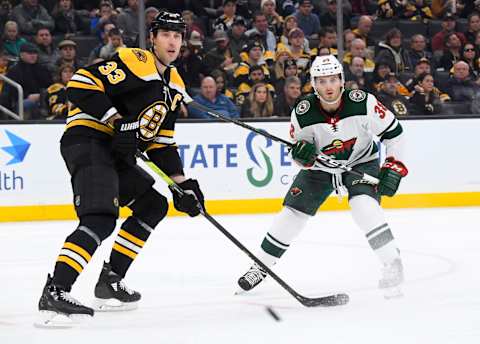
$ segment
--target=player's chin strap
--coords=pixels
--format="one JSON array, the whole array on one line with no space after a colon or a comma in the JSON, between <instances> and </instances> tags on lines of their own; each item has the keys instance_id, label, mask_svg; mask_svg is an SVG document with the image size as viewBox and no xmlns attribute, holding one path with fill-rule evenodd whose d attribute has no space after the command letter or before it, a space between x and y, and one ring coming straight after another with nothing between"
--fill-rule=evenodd
<instances>
[{"instance_id":1,"label":"player's chin strap","mask_svg":"<svg viewBox=\"0 0 480 344\"><path fill-rule=\"evenodd\" d=\"M265 130L256 128L236 119L228 117L216 111L206 107L196 102L187 93L186 97L184 94L184 101L190 106L199 110L207 113L211 116L225 121L230 122L263 136L271 139L274 141L282 143L291 148L293 145L292 143L269 133ZM366 181L374 185L379 184L379 179L367 174L353 170L352 167L345 165L326 155L320 154L317 157L316 161L325 164L329 167L334 168L338 168L344 171L361 178Z\"/></svg>"},{"instance_id":2,"label":"player's chin strap","mask_svg":"<svg viewBox=\"0 0 480 344\"><path fill-rule=\"evenodd\" d=\"M212 224L219 230L232 242L252 259L257 264L263 269L278 283L288 292L294 297L303 305L307 307L324 306L334 306L343 305L349 302L349 295L342 293L338 294L334 294L316 298L310 298L301 295L293 289L270 269L258 258L252 253L237 239L212 217L207 212L198 202L198 206L201 214ZM142 152L138 151L136 156L146 163L149 168L150 168L167 183L170 190L177 193L181 196L186 192L179 186L166 174L151 161Z\"/></svg>"}]
</instances>

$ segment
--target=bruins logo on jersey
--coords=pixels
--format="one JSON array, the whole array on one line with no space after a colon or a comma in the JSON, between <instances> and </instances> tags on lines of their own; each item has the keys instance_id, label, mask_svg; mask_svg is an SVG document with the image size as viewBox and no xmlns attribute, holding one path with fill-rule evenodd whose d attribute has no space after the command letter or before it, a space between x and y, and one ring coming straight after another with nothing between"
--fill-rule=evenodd
<instances>
[{"instance_id":1,"label":"bruins logo on jersey","mask_svg":"<svg viewBox=\"0 0 480 344\"><path fill-rule=\"evenodd\" d=\"M398 100L394 100L392 103L392 108L393 106L394 112L398 115L403 116L407 115L408 112L407 108L404 103Z\"/></svg>"},{"instance_id":2,"label":"bruins logo on jersey","mask_svg":"<svg viewBox=\"0 0 480 344\"><path fill-rule=\"evenodd\" d=\"M295 110L297 115L302 115L306 113L307 113L310 108L310 102L307 100L304 100L300 101Z\"/></svg>"},{"instance_id":3,"label":"bruins logo on jersey","mask_svg":"<svg viewBox=\"0 0 480 344\"><path fill-rule=\"evenodd\" d=\"M158 101L146 109L141 113L139 117L140 127L140 134L141 138L145 141L149 141L154 139L157 135L160 129L160 127L168 112L168 107L166 103L162 101Z\"/></svg>"},{"instance_id":4,"label":"bruins logo on jersey","mask_svg":"<svg viewBox=\"0 0 480 344\"><path fill-rule=\"evenodd\" d=\"M349 93L349 97L352 101L356 102L360 102L366 99L366 94L364 91L360 90L354 90Z\"/></svg>"},{"instance_id":5,"label":"bruins logo on jersey","mask_svg":"<svg viewBox=\"0 0 480 344\"><path fill-rule=\"evenodd\" d=\"M142 50L138 49L132 49L132 51L136 57L140 62L142 62L146 63L147 61L147 57L145 53Z\"/></svg>"}]
</instances>

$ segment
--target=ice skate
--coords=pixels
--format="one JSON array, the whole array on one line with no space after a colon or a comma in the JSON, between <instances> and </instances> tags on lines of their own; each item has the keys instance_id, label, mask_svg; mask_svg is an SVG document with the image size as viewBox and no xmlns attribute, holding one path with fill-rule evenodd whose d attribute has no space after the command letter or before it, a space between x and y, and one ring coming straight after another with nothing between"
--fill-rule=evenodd
<instances>
[{"instance_id":1,"label":"ice skate","mask_svg":"<svg viewBox=\"0 0 480 344\"><path fill-rule=\"evenodd\" d=\"M404 281L403 266L401 259L397 258L390 263L384 265L382 269L382 277L379 282L379 287L384 293L384 297L387 299L398 298L403 296L401 285Z\"/></svg>"},{"instance_id":2,"label":"ice skate","mask_svg":"<svg viewBox=\"0 0 480 344\"><path fill-rule=\"evenodd\" d=\"M119 311L132 310L138 308L138 302L141 298L141 294L128 288L123 282L121 277L114 272L113 272L109 263L104 263L100 276L95 288L94 295L95 293L94 308L98 311Z\"/></svg>"},{"instance_id":3,"label":"ice skate","mask_svg":"<svg viewBox=\"0 0 480 344\"><path fill-rule=\"evenodd\" d=\"M43 290L39 303L39 307L40 319L34 324L36 327L51 328L68 328L79 324L93 317L94 313L93 309L85 306L75 299L61 286L53 284L52 277L48 275L46 284Z\"/></svg>"},{"instance_id":4,"label":"ice skate","mask_svg":"<svg viewBox=\"0 0 480 344\"><path fill-rule=\"evenodd\" d=\"M266 271L259 266L255 263L249 270L249 271L239 278L238 283L241 289L235 294L242 294L243 292L251 290L255 287L265 279L267 275Z\"/></svg>"}]
</instances>

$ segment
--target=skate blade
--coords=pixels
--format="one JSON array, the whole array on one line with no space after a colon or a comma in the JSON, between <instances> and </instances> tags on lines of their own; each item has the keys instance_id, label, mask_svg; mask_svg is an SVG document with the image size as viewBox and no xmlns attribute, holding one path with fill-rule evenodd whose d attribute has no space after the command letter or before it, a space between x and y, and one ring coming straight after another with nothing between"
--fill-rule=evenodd
<instances>
[{"instance_id":1,"label":"skate blade","mask_svg":"<svg viewBox=\"0 0 480 344\"><path fill-rule=\"evenodd\" d=\"M58 313L51 311L40 311L39 318L35 323L34 321L34 327L40 328L53 329L63 329L75 327L86 323L93 317L86 314L77 314L68 316L64 314Z\"/></svg>"},{"instance_id":2,"label":"skate blade","mask_svg":"<svg viewBox=\"0 0 480 344\"><path fill-rule=\"evenodd\" d=\"M402 298L404 295L400 287L390 287L392 288L388 288L384 289L384 297L386 300L397 299Z\"/></svg>"},{"instance_id":3,"label":"skate blade","mask_svg":"<svg viewBox=\"0 0 480 344\"><path fill-rule=\"evenodd\" d=\"M93 304L94 310L101 312L111 312L128 311L133 310L138 308L138 301L134 302L125 303L120 301L116 299L105 299L95 298Z\"/></svg>"}]
</instances>

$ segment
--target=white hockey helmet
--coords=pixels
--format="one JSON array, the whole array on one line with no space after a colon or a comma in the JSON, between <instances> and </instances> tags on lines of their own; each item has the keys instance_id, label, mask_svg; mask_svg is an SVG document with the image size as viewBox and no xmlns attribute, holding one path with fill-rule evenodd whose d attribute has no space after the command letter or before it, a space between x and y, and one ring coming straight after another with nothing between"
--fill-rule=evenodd
<instances>
[{"instance_id":1,"label":"white hockey helmet","mask_svg":"<svg viewBox=\"0 0 480 344\"><path fill-rule=\"evenodd\" d=\"M316 88L315 81L315 77L319 77L335 75L340 75L341 83L341 87L340 98L343 93L345 81L343 67L342 65L335 56L330 54L331 55L317 56L313 62L310 68L310 72L311 84L313 88L316 95L324 102L334 104L338 99L332 102L327 101L320 96Z\"/></svg>"}]
</instances>

